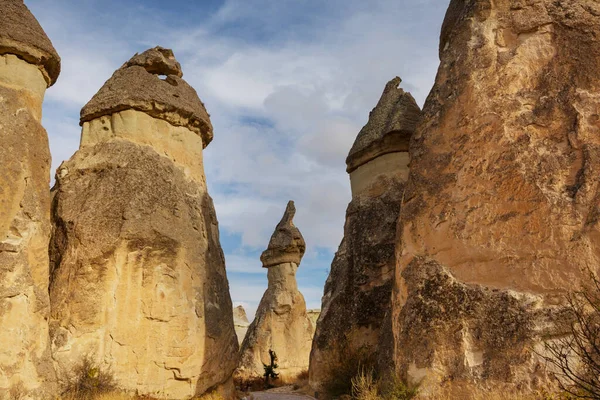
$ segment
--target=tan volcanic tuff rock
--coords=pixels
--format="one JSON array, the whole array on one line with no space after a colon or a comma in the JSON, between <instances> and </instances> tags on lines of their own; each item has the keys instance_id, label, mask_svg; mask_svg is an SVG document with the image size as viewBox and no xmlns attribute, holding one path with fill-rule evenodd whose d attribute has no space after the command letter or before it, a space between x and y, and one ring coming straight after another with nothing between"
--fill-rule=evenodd
<instances>
[{"instance_id":1,"label":"tan volcanic tuff rock","mask_svg":"<svg viewBox=\"0 0 600 400\"><path fill-rule=\"evenodd\" d=\"M368 122L358 135L347 160L351 182L353 198L347 209L343 240L333 261L323 296L321 313L317 323L310 361L310 384L318 392L327 392L339 375L349 368L377 368L389 373L392 368L393 339L391 331L390 309L395 263L395 247L397 220L405 184L408 177L408 144L417 122L420 118L420 109L411 95L399 88L400 78L395 78L387 84L380 100L371 113Z\"/></svg>"},{"instance_id":2,"label":"tan volcanic tuff rock","mask_svg":"<svg viewBox=\"0 0 600 400\"><path fill-rule=\"evenodd\" d=\"M236 335L239 343L241 345L244 339L249 327L250 323L247 317L244 307L240 305L234 308L233 313L234 323Z\"/></svg>"},{"instance_id":3,"label":"tan volcanic tuff rock","mask_svg":"<svg viewBox=\"0 0 600 400\"><path fill-rule=\"evenodd\" d=\"M30 399L46 399L55 395L56 381L51 359L47 319L51 310L47 288L49 277L48 245L50 236L50 203L49 188L51 159L47 134L41 124L42 104L46 88L57 79L60 68L60 59L36 19L22 2L2 0L0 4L0 120L0 211L0 344L0 399L16 398L20 395Z\"/></svg>"},{"instance_id":4,"label":"tan volcanic tuff rock","mask_svg":"<svg viewBox=\"0 0 600 400\"><path fill-rule=\"evenodd\" d=\"M173 124L169 118L141 111L145 106L118 111L86 121L84 112L81 146L74 156L59 168L53 194L52 215L54 226L51 251L52 276L50 290L52 306L51 327L52 349L60 379L64 379L85 357L90 357L103 368L110 369L120 387L128 391L170 399L188 398L215 389L230 399L233 395L232 374L237 364L238 348L233 323L232 306L214 206L208 193L202 163L203 138L207 137L207 131L198 132L194 123L186 126ZM204 109L194 91L182 80L175 87L155 75L181 71L170 50L156 48L136 56L112 77L92 101L110 110L112 105L96 100L115 97L118 104L127 104L129 94L137 92L143 96L155 93L159 99L177 93L196 109ZM128 83L119 79L130 75L129 68L138 79ZM125 85L124 91L118 88L118 81ZM211 127L207 118L204 128ZM148 86L135 88L135 83ZM144 58L149 61L145 71Z\"/></svg>"},{"instance_id":5,"label":"tan volcanic tuff rock","mask_svg":"<svg viewBox=\"0 0 600 400\"><path fill-rule=\"evenodd\" d=\"M14 55L30 64L38 67L48 87L55 83L60 73L61 60L51 42L35 17L26 6L22 0L1 0L0 5L2 9L0 16L0 55Z\"/></svg>"},{"instance_id":6,"label":"tan volcanic tuff rock","mask_svg":"<svg viewBox=\"0 0 600 400\"><path fill-rule=\"evenodd\" d=\"M137 54L114 73L99 91L81 110L81 125L105 116L109 117L125 110L137 110L156 118L164 120L177 127L184 127L202 136L203 147L207 146L213 139L213 130L208 113L199 98L195 90L184 80L180 65L175 59L172 50L156 47L141 54Z\"/></svg>"},{"instance_id":7,"label":"tan volcanic tuff rock","mask_svg":"<svg viewBox=\"0 0 600 400\"><path fill-rule=\"evenodd\" d=\"M279 367L277 371L282 379L292 378L308 368L309 356L314 329L310 319L307 314L305 301L297 286L296 273L305 250L305 243L299 230L294 225L292 220L295 214L294 202L290 201L283 217L271 238L268 248L261 256L263 267L268 268L268 287L261 300L254 320L249 327L241 348L241 360L237 373L241 376L262 376L264 372L263 364L270 364L269 350L273 350L277 354Z\"/></svg>"},{"instance_id":8,"label":"tan volcanic tuff rock","mask_svg":"<svg viewBox=\"0 0 600 400\"><path fill-rule=\"evenodd\" d=\"M600 134L600 8L596 0L538 0L526 1L452 0L443 26L440 47L441 62L436 82L424 108L424 117L412 139L410 173L399 220L398 261L393 309L397 372L412 381L422 381L423 392L436 392L441 381L453 385L501 385L528 390L544 382L544 370L531 348L558 334L555 326L564 292L578 283L581 269L598 267L600 259L599 200Z\"/></svg>"}]
</instances>

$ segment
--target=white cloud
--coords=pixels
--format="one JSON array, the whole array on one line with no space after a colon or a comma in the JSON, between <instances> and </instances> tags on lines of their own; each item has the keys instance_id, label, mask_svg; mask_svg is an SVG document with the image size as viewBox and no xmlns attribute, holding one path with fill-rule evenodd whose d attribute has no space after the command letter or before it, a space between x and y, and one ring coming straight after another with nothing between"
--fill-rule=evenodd
<instances>
[{"instance_id":1,"label":"white cloud","mask_svg":"<svg viewBox=\"0 0 600 400\"><path fill-rule=\"evenodd\" d=\"M229 0L212 16L195 25L169 26L154 10L124 2L119 10L105 10L100 0L82 2L30 0L32 7L63 58L63 72L57 85L48 92L44 122L50 134L54 168L77 148L79 140L78 112L111 74L136 51L159 44L173 49L184 69L184 78L194 86L210 112L215 129L215 139L205 152L205 169L222 231L242 236L242 247L263 250L289 199L295 199L298 213L295 221L305 237L311 253L317 245L331 253L336 250L342 236L345 210L350 197L348 176L345 172L345 157L387 81L398 74L404 79L404 85L422 105L432 84L437 66L437 40L443 12L438 0L376 0L365 2L357 0L308 1L276 0ZM246 272L256 260L247 260L241 248L238 253L229 251L228 266L230 271ZM246 289L235 278L232 282L232 297L238 301L256 301L255 288ZM307 296L314 306L321 299L312 290ZM315 282L317 289L325 282Z\"/></svg>"}]
</instances>

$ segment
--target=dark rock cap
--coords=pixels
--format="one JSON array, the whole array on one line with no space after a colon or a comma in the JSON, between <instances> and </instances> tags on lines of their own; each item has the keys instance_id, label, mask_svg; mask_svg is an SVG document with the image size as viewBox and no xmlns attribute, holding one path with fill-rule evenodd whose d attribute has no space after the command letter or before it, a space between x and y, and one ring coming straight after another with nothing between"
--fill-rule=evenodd
<instances>
[{"instance_id":1,"label":"dark rock cap","mask_svg":"<svg viewBox=\"0 0 600 400\"><path fill-rule=\"evenodd\" d=\"M271 238L267 249L262 253L261 258L264 267L267 268L284 263L292 262L299 265L306 249L306 244L298 228L294 226L293 221L296 211L295 206L293 201L289 201L285 212L281 220L277 226Z\"/></svg>"},{"instance_id":2,"label":"dark rock cap","mask_svg":"<svg viewBox=\"0 0 600 400\"><path fill-rule=\"evenodd\" d=\"M439 47L440 57L450 39L452 33L461 20L466 19L476 6L476 1L470 0L451 0L442 25L440 36L440 49Z\"/></svg>"},{"instance_id":3,"label":"dark rock cap","mask_svg":"<svg viewBox=\"0 0 600 400\"><path fill-rule=\"evenodd\" d=\"M401 78L397 77L387 83L378 105L371 111L368 122L359 133L346 160L347 172L350 173L362 165L384 154L396 152L407 152L410 139L421 116L421 111L411 94L398 87L401 82Z\"/></svg>"},{"instance_id":4,"label":"dark rock cap","mask_svg":"<svg viewBox=\"0 0 600 400\"><path fill-rule=\"evenodd\" d=\"M13 54L26 61L31 64L39 66L46 80L48 87L53 85L56 81L60 73L61 65L61 61L59 56L49 39L37 20L23 2L23 0L0 0L0 54Z\"/></svg>"},{"instance_id":5,"label":"dark rock cap","mask_svg":"<svg viewBox=\"0 0 600 400\"><path fill-rule=\"evenodd\" d=\"M80 124L104 116L129 109L133 109L144 112L156 118L164 119L173 125L186 127L202 136L204 148L213 140L213 128L204 105L193 88L182 78L183 74L180 65L175 58L172 50L159 47L155 47L133 57L112 75L99 91L81 110ZM162 80L161 75L167 76Z\"/></svg>"}]
</instances>

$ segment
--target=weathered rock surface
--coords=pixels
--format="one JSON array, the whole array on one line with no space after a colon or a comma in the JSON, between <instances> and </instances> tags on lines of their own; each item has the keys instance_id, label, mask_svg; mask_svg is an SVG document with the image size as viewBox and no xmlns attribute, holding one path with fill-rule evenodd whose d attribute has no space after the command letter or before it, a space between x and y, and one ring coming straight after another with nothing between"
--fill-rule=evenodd
<instances>
[{"instance_id":1,"label":"weathered rock surface","mask_svg":"<svg viewBox=\"0 0 600 400\"><path fill-rule=\"evenodd\" d=\"M35 399L51 398L56 388L55 375L51 361L47 320L50 312L48 292L49 269L48 246L50 235L50 197L48 192L51 161L47 134L41 124L42 103L46 89L57 79L60 68L60 60L50 41L35 18L22 2L3 0L0 4L0 123L0 219L0 344L0 398L15 398L19 395Z\"/></svg>"},{"instance_id":2,"label":"weathered rock surface","mask_svg":"<svg viewBox=\"0 0 600 400\"><path fill-rule=\"evenodd\" d=\"M326 283L322 304L322 310L318 321L310 359L310 384L317 391L327 391L329 386L347 369L358 369L360 365L367 368L391 369L393 346L390 315L395 259L396 228L405 182L408 177L408 144L420 115L420 109L411 95L399 88L400 78L395 78L387 84L379 102L370 114L369 121L360 132L347 160L352 186L353 198L347 209L344 237L333 261L330 274Z\"/></svg>"},{"instance_id":3,"label":"weathered rock surface","mask_svg":"<svg viewBox=\"0 0 600 400\"><path fill-rule=\"evenodd\" d=\"M504 385L527 390L544 381L544 371L531 348L556 333L553 324L558 317L563 292L578 282L580 269L599 265L599 185L596 172L600 166L600 95L600 6L596 0L538 0L524 1L452 0L442 31L440 49L441 63L436 82L424 108L424 117L410 143L411 165L399 222L398 260L393 317L398 372L412 381L423 381L422 391L435 392L441 382L458 385Z\"/></svg>"},{"instance_id":4,"label":"weathered rock surface","mask_svg":"<svg viewBox=\"0 0 600 400\"><path fill-rule=\"evenodd\" d=\"M61 60L51 42L35 17L25 5L23 0L2 0L2 12L0 15L0 55L9 54L14 55L30 64L38 67L48 87L53 85L56 81L60 73Z\"/></svg>"},{"instance_id":5,"label":"weathered rock surface","mask_svg":"<svg viewBox=\"0 0 600 400\"><path fill-rule=\"evenodd\" d=\"M277 371L282 379L292 378L308 368L310 351L314 328L307 314L305 301L297 286L296 273L305 251L305 242L299 230L293 224L295 209L293 202L289 202L284 215L272 236L268 247L261 256L263 267L268 268L268 287L260 302L255 318L249 328L241 347L241 359L237 374L244 376L260 376L264 373L263 364L270 363L269 350L273 350L277 354L279 367Z\"/></svg>"},{"instance_id":6,"label":"weathered rock surface","mask_svg":"<svg viewBox=\"0 0 600 400\"><path fill-rule=\"evenodd\" d=\"M233 389L231 375L237 364L238 347L233 326L232 307L215 211L207 190L202 163L203 138L212 137L212 133L198 130L211 128L208 119L200 126L194 118L208 115L194 90L174 75L169 75L166 82L155 74L182 73L170 50L155 48L135 57L118 71L91 101L96 117L87 121L87 105L82 113L82 140L80 150L58 169L52 209L54 228L51 251L52 350L60 378L64 378L85 357L90 357L102 367L110 369L121 387L127 390L163 398L183 399L215 388L231 399ZM149 108L175 110L184 98L191 109L200 110L188 118L188 125L174 124L171 115L149 112ZM126 83L123 78L131 75L140 78ZM115 98L116 108L106 99ZM174 87L168 80L179 79Z\"/></svg>"},{"instance_id":7,"label":"weathered rock surface","mask_svg":"<svg viewBox=\"0 0 600 400\"><path fill-rule=\"evenodd\" d=\"M315 328L316 326L316 324L321 312L321 310L319 309L309 309L308 311L307 309L307 314L312 323Z\"/></svg>"},{"instance_id":8,"label":"weathered rock surface","mask_svg":"<svg viewBox=\"0 0 600 400\"><path fill-rule=\"evenodd\" d=\"M245 309L241 305L234 308L233 313L234 323L236 335L239 343L241 345L245 337L249 327L250 323L247 317Z\"/></svg>"}]
</instances>

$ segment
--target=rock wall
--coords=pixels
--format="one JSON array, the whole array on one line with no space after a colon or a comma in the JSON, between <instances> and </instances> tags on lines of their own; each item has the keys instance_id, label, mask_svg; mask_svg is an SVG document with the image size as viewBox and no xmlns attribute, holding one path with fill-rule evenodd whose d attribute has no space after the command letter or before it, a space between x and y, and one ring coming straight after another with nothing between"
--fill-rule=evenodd
<instances>
[{"instance_id":1,"label":"rock wall","mask_svg":"<svg viewBox=\"0 0 600 400\"><path fill-rule=\"evenodd\" d=\"M207 190L202 163L202 149L212 140L212 128L207 114L195 91L182 78L181 70L170 50L155 48L135 57L119 69L82 111L82 138L80 148L72 158L59 167L52 206L54 230L50 255L52 271L50 291L52 306L51 331L53 356L62 381L86 357L113 373L120 387L131 392L171 399L182 399L216 389L227 398L233 398L232 374L237 364L238 347L233 326L232 307L214 207ZM164 80L158 75L169 75Z\"/></svg>"},{"instance_id":2,"label":"rock wall","mask_svg":"<svg viewBox=\"0 0 600 400\"><path fill-rule=\"evenodd\" d=\"M553 321L559 320L563 292L579 282L582 269L597 268L600 254L598 237L599 193L595 171L600 167L599 147L600 83L600 7L596 0L536 0L526 1L452 0L442 30L440 48L441 63L436 82L424 108L424 117L413 138L410 146L411 166L400 217L393 323L396 344L395 357L399 374L414 382L421 381L424 392L436 392L443 381L454 387L507 385L514 389L532 389L544 383L545 374L531 347L557 334Z\"/></svg>"},{"instance_id":3,"label":"rock wall","mask_svg":"<svg viewBox=\"0 0 600 400\"><path fill-rule=\"evenodd\" d=\"M60 59L40 25L21 0L5 0L1 2L0 25L0 143L0 249L0 399L24 397L36 399L46 399L55 394L56 384L50 353L47 319L50 311L48 291L48 246L50 235L50 201L49 190L51 160L47 134L41 124L42 104L47 87L55 83L60 70Z\"/></svg>"},{"instance_id":4,"label":"rock wall","mask_svg":"<svg viewBox=\"0 0 600 400\"><path fill-rule=\"evenodd\" d=\"M400 78L395 78L387 84L380 100L371 113L367 124L358 135L347 159L351 182L353 198L347 209L343 240L333 261L323 296L321 313L317 323L310 361L310 384L318 392L331 392L336 382L350 379L358 370L359 366L378 368L383 374L392 372L393 341L389 314L395 264L395 247L397 220L408 173L408 148L409 140L420 117L420 110L411 95L399 88Z\"/></svg>"},{"instance_id":5,"label":"rock wall","mask_svg":"<svg viewBox=\"0 0 600 400\"><path fill-rule=\"evenodd\" d=\"M269 350L275 351L279 367L277 371L282 379L295 378L299 373L308 369L311 345L314 329L311 321L307 314L306 305L303 295L299 292L296 279L296 273L305 250L305 244L301 234L292 222L295 212L294 202L290 202L282 219L272 237L268 247L261 256L263 267L268 268L268 287L260 302L255 318L249 328L241 347L241 359L237 373L243 377L262 376L264 372L263 365L270 363Z\"/></svg>"}]
</instances>

